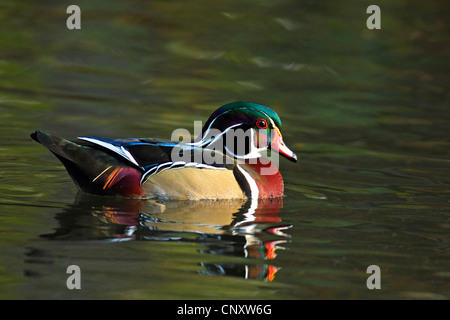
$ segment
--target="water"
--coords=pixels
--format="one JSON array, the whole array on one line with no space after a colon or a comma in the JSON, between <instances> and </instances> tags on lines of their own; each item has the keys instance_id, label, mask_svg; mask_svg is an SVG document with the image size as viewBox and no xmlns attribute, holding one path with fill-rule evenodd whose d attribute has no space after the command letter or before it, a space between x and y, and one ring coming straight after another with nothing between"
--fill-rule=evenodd
<instances>
[{"instance_id":1,"label":"water","mask_svg":"<svg viewBox=\"0 0 450 320\"><path fill-rule=\"evenodd\" d=\"M368 0L320 3L313 1L228 1L226 5L200 1L94 1L78 1L82 14L82 30L68 31L65 25L67 4L50 1L0 1L0 137L0 299L448 299L450 274L450 194L449 39L448 16L444 1L377 2L381 9L381 30L366 29ZM234 100L250 100L273 107L282 118L284 142L300 157L298 164L280 160L287 195L280 201L259 203L254 214L247 202L160 203L132 201L80 195L58 160L28 137L36 128L70 139L82 134L109 137L169 137L175 128L186 128L192 132L195 119L205 121L214 109ZM67 266L74 264L81 268L81 290L67 290ZM381 273L381 290L369 290L366 285L368 265L379 265Z\"/></svg>"}]
</instances>

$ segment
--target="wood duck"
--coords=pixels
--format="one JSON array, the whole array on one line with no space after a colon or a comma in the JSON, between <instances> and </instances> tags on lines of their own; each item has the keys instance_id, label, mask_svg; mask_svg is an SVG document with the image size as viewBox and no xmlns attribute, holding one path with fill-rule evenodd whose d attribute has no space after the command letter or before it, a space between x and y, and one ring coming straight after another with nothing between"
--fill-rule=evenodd
<instances>
[{"instance_id":1,"label":"wood duck","mask_svg":"<svg viewBox=\"0 0 450 320\"><path fill-rule=\"evenodd\" d=\"M31 134L32 138L50 150L62 163L78 187L84 192L101 195L120 195L125 197L140 198L184 200L217 199L256 199L277 198L283 196L284 188L283 180L277 167L273 163L274 156L281 155L292 161L297 162L297 156L284 144L280 130L282 122L276 112L265 106L251 102L233 102L220 107L209 118L203 127L201 135L194 140L178 141L153 138L138 138L112 139L88 136L80 136L77 141L71 141L57 137L41 131L37 131Z\"/></svg>"}]
</instances>

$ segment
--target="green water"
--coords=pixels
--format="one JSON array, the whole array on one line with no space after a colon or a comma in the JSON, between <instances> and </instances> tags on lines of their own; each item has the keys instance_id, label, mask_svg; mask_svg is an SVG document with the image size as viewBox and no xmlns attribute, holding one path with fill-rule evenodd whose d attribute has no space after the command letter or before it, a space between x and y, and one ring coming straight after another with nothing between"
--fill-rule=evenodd
<instances>
[{"instance_id":1,"label":"green water","mask_svg":"<svg viewBox=\"0 0 450 320\"><path fill-rule=\"evenodd\" d=\"M75 2L81 9L81 30L66 29L66 8L73 2L37 1L0 1L0 299L446 299L450 298L450 207L449 19L446 1L376 1L381 9L381 30L366 29L368 1L229 1L219 4L206 1L79 1ZM28 137L36 128L70 139L82 134L107 137L169 137L176 127L193 131L193 120L205 121L216 107L235 100L255 101L273 107L282 118L284 142L300 157L297 165L281 159L280 169L285 181L286 195L281 202L261 203L254 214L247 203L149 203L78 195L74 184L56 158ZM81 268L81 290L68 290L66 267L75 264ZM367 289L368 265L379 265L381 273L381 289Z\"/></svg>"}]
</instances>

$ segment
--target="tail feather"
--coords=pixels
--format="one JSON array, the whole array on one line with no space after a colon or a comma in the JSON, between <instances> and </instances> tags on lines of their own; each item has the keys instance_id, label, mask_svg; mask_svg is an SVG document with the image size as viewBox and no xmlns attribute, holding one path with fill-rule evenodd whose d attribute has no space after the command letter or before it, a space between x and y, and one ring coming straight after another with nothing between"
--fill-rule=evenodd
<instances>
[{"instance_id":1,"label":"tail feather","mask_svg":"<svg viewBox=\"0 0 450 320\"><path fill-rule=\"evenodd\" d=\"M75 143L68 140L57 137L41 131L37 130L37 131L31 134L31 138L41 144L48 149L58 157L62 157L65 160L73 162L78 162L74 157L79 152L82 147L81 145Z\"/></svg>"},{"instance_id":2,"label":"tail feather","mask_svg":"<svg viewBox=\"0 0 450 320\"><path fill-rule=\"evenodd\" d=\"M105 195L120 194L124 196L142 196L143 191L140 185L141 172L135 168L131 167L123 160L104 150L88 145L81 144L57 137L41 131L37 131L31 134L31 138L41 144L48 149L62 162L69 174L80 189L89 193Z\"/></svg>"}]
</instances>

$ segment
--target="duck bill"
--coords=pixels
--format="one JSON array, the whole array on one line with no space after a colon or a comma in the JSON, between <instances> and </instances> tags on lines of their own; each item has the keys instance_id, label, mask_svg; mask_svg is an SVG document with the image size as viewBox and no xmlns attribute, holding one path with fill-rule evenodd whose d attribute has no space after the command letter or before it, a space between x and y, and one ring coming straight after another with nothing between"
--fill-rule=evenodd
<instances>
[{"instance_id":1,"label":"duck bill","mask_svg":"<svg viewBox=\"0 0 450 320\"><path fill-rule=\"evenodd\" d=\"M297 162L297 157L295 153L293 152L284 144L282 136L280 131L278 127L274 127L273 134L272 142L271 145L271 149L277 152L288 159L289 160L295 162Z\"/></svg>"}]
</instances>

